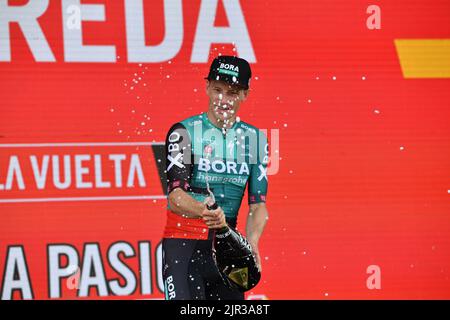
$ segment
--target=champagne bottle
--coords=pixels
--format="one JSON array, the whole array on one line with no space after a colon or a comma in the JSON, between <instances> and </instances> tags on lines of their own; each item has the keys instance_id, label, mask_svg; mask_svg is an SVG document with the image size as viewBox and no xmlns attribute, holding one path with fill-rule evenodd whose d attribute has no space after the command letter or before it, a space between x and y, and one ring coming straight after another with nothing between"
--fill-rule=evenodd
<instances>
[{"instance_id":1,"label":"champagne bottle","mask_svg":"<svg viewBox=\"0 0 450 320\"><path fill-rule=\"evenodd\" d=\"M213 246L214 257L218 268L226 284L231 288L244 292L249 290L256 286L260 279L261 275L256 263L251 246L247 239L237 231L227 226L215 231ZM206 206L210 210L214 210L218 208L217 202Z\"/></svg>"}]
</instances>

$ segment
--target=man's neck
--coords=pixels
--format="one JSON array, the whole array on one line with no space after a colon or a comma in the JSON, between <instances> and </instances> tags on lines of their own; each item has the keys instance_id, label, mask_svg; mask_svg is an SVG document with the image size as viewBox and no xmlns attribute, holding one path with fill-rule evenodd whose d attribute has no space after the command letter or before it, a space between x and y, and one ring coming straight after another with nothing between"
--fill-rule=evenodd
<instances>
[{"instance_id":1,"label":"man's neck","mask_svg":"<svg viewBox=\"0 0 450 320\"><path fill-rule=\"evenodd\" d=\"M208 110L207 115L210 122L215 126L221 129L226 128L224 129L228 129L231 128L236 120L236 115L233 115L230 119L226 119L229 121L224 122L216 118L213 114L211 110ZM225 128L224 126L225 123Z\"/></svg>"}]
</instances>

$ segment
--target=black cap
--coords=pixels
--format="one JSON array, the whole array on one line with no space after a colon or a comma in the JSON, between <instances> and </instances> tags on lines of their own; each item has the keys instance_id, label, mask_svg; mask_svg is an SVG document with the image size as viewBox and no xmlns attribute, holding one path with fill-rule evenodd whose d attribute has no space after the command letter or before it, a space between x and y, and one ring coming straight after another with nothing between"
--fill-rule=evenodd
<instances>
[{"instance_id":1,"label":"black cap","mask_svg":"<svg viewBox=\"0 0 450 320\"><path fill-rule=\"evenodd\" d=\"M245 89L248 89L251 76L251 69L249 63L244 59L234 56L219 56L214 59L210 67L209 75L205 79L211 80L224 81L232 85L237 85Z\"/></svg>"}]
</instances>

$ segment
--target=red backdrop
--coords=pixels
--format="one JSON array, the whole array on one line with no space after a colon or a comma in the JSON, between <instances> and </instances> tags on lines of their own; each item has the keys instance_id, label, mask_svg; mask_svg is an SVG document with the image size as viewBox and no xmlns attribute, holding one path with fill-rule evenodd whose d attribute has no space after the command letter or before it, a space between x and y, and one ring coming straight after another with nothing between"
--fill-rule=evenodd
<instances>
[{"instance_id":1,"label":"red backdrop","mask_svg":"<svg viewBox=\"0 0 450 320\"><path fill-rule=\"evenodd\" d=\"M271 146L272 157L280 156L279 171L269 177L268 207L270 218L259 247L263 260L263 281L248 294L248 298L289 299L383 299L450 298L450 125L449 57L448 40L438 40L444 49L425 59L443 70L438 76L425 67L408 76L406 64L421 65L420 51L412 54L412 61L401 61L401 48L395 46L398 39L441 39L450 38L449 1L286 1L240 1L240 12L228 12L238 1L220 0L213 19L215 27L230 28L229 15L243 16L256 61L252 62L253 74L249 99L240 110L240 118L263 129L279 129L280 147ZM24 290L10 290L13 285L30 287L34 299L73 298L78 294L63 277L55 283L53 263L93 266L99 283L88 290L88 298L99 298L104 284L109 288L112 280L132 287L126 299L163 298L158 268L160 261L158 247L165 221L165 200L158 173L158 154L154 152L172 123L207 109L203 79L215 54L243 54L244 49L232 43L214 43L205 62L191 58L196 39L201 1L182 1L182 45L169 60L161 62L131 62L127 45L125 0L85 0L81 3L103 5L106 21L82 21L83 44L115 46L115 62L96 62L91 54L86 62L70 62L65 51L61 1L51 0L37 20L55 61L39 61L19 23L8 23L0 9L1 37L11 42L1 42L0 81L0 251L1 291L4 298L22 298ZM146 44L155 47L166 38L163 1L144 1ZM115 270L109 250L117 242L133 251L118 258L133 271L136 284ZM380 8L381 29L369 29L367 8L374 3ZM79 258L70 262L66 256L52 261L50 255L59 243ZM69 173L71 182L57 188L55 162L60 164L61 179ZM382 286L372 289L370 266L379 266L375 282ZM29 6L28 1L1 1L0 6ZM239 224L243 230L247 213L246 199L241 209ZM59 283L62 291L51 296L50 290ZM65 155L71 167L62 169ZM118 298L108 289L107 298ZM36 24L27 27L36 32ZM414 50L406 46L406 55ZM4 55L10 49L10 58Z\"/></svg>"}]
</instances>

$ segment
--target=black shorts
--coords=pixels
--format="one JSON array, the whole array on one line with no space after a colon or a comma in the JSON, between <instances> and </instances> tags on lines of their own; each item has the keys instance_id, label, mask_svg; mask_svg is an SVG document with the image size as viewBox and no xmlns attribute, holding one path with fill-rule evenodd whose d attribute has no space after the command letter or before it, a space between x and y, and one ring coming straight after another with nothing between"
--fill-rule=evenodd
<instances>
[{"instance_id":1,"label":"black shorts","mask_svg":"<svg viewBox=\"0 0 450 320\"><path fill-rule=\"evenodd\" d=\"M162 243L163 257L163 273L165 300L244 300L244 293L229 289L224 282L213 259L212 252L212 233L210 230L208 240L174 239L164 238Z\"/></svg>"}]
</instances>

